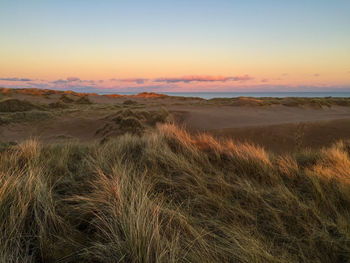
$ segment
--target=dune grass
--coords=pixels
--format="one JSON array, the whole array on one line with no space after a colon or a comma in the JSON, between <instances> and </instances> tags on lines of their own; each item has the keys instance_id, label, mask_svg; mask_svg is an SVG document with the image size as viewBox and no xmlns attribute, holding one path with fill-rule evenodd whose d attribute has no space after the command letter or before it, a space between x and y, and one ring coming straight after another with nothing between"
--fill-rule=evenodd
<instances>
[{"instance_id":1,"label":"dune grass","mask_svg":"<svg viewBox=\"0 0 350 263\"><path fill-rule=\"evenodd\" d=\"M0 100L0 112L21 112L25 111L38 110L43 109L43 107L31 103L31 102L23 100L13 99L3 99L5 100Z\"/></svg>"},{"instance_id":2,"label":"dune grass","mask_svg":"<svg viewBox=\"0 0 350 263\"><path fill-rule=\"evenodd\" d=\"M336 106L350 106L350 99L346 97L342 98L343 97L322 97L318 98L298 97L286 97L282 98L266 97L261 97L257 98L251 97L237 97L235 98L215 98L207 100L207 104L220 105L243 106L265 106L280 105L293 107L304 106L309 106L317 108Z\"/></svg>"},{"instance_id":3,"label":"dune grass","mask_svg":"<svg viewBox=\"0 0 350 263\"><path fill-rule=\"evenodd\" d=\"M0 154L0 262L223 262L348 262L350 253L350 146L342 141L330 148L317 151L304 151L284 156L273 156L261 148L246 144L236 144L230 140L218 141L204 133L194 136L170 124L158 126L156 131L139 136L127 134L110 140L103 144L86 145L75 143L66 143L51 145L41 145L39 141L32 140L6 148Z\"/></svg>"},{"instance_id":4,"label":"dune grass","mask_svg":"<svg viewBox=\"0 0 350 263\"><path fill-rule=\"evenodd\" d=\"M83 96L81 97L75 101L75 103L80 104L92 104L92 103L89 98L88 96Z\"/></svg>"},{"instance_id":5,"label":"dune grass","mask_svg":"<svg viewBox=\"0 0 350 263\"><path fill-rule=\"evenodd\" d=\"M6 124L20 122L28 122L46 120L51 118L54 116L52 112L47 111L35 110L31 110L33 111L17 112L10 113L4 114L0 114L0 125L2 124Z\"/></svg>"},{"instance_id":6,"label":"dune grass","mask_svg":"<svg viewBox=\"0 0 350 263\"><path fill-rule=\"evenodd\" d=\"M111 122L106 124L96 131L96 135L100 135L104 136L104 140L108 139L111 134L119 134L117 135L128 133L141 136L145 131L154 129L158 123L165 123L168 119L169 113L166 109L162 108L158 110L149 111L132 109L128 108L124 108L119 110L112 114L109 114L105 119L111 120L109 121Z\"/></svg>"}]
</instances>

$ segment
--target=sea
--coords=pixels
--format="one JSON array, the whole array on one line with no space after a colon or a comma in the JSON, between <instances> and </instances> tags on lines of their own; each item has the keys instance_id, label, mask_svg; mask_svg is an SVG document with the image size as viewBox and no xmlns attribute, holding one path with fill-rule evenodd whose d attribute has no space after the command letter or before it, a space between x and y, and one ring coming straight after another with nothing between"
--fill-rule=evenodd
<instances>
[{"instance_id":1,"label":"sea","mask_svg":"<svg viewBox=\"0 0 350 263\"><path fill-rule=\"evenodd\" d=\"M157 93L171 96L192 97L197 97L205 99L220 98L248 97L281 97L279 98L288 97L315 97L319 98L332 97L342 97L340 98L350 97L350 91L345 92L157 92ZM140 92L100 92L100 95L114 94L129 95L135 95Z\"/></svg>"}]
</instances>

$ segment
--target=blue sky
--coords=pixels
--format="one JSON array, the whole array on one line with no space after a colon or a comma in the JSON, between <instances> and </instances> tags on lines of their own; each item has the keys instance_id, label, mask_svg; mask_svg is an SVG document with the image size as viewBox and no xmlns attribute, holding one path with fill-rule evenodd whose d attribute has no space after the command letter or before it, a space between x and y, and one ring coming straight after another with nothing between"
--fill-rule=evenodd
<instances>
[{"instance_id":1,"label":"blue sky","mask_svg":"<svg viewBox=\"0 0 350 263\"><path fill-rule=\"evenodd\" d=\"M232 77L249 75L251 80L240 84L247 87L257 85L260 80L268 80L269 85L302 85L336 87L350 85L350 1L341 0L335 1L316 0L300 1L228 1L224 0L210 1L85 1L36 1L0 0L0 56L3 61L0 66L0 78L23 78L44 79L51 81L71 76L94 80L116 78L180 78L186 76L215 76Z\"/></svg>"}]
</instances>

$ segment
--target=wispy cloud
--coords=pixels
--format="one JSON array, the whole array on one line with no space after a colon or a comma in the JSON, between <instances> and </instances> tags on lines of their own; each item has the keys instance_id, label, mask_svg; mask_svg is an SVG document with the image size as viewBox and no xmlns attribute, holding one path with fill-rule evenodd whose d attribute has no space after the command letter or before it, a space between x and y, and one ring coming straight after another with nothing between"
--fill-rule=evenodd
<instances>
[{"instance_id":1,"label":"wispy cloud","mask_svg":"<svg viewBox=\"0 0 350 263\"><path fill-rule=\"evenodd\" d=\"M81 81L80 78L76 77L67 77L67 81L71 82L76 81Z\"/></svg>"},{"instance_id":2,"label":"wispy cloud","mask_svg":"<svg viewBox=\"0 0 350 263\"><path fill-rule=\"evenodd\" d=\"M53 81L50 83L55 84L62 84L67 83L67 80L66 80L58 79L60 80Z\"/></svg>"},{"instance_id":3,"label":"wispy cloud","mask_svg":"<svg viewBox=\"0 0 350 263\"><path fill-rule=\"evenodd\" d=\"M212 82L219 81L223 82L228 81L245 81L253 79L253 78L247 75L241 76L236 76L228 77L222 76L218 76L202 75L204 76L196 75L190 75L192 76L187 76L176 78L161 78L155 79L152 81L157 82L163 82L172 83L183 82L187 83L192 82Z\"/></svg>"},{"instance_id":4,"label":"wispy cloud","mask_svg":"<svg viewBox=\"0 0 350 263\"><path fill-rule=\"evenodd\" d=\"M120 81L125 82L131 82L131 83L133 82L139 84L143 84L150 79L142 78L127 78L125 79L120 79Z\"/></svg>"},{"instance_id":5,"label":"wispy cloud","mask_svg":"<svg viewBox=\"0 0 350 263\"><path fill-rule=\"evenodd\" d=\"M279 78L269 78L262 76L258 78L254 78L248 75L226 76L204 75L190 75L182 77L146 78L117 78L102 80L86 80L75 77L70 77L54 80L56 81L15 77L9 78L0 78L0 86L8 88L42 88L60 90L71 90L83 92L139 92L147 91L152 92L193 92L206 91L210 92L251 91L316 91L335 90L339 91L346 90L350 90L350 85L337 86L324 83L311 83L317 81L318 73L310 73L311 81L303 86L297 86L297 84L289 84L284 81L282 76Z\"/></svg>"},{"instance_id":6,"label":"wispy cloud","mask_svg":"<svg viewBox=\"0 0 350 263\"><path fill-rule=\"evenodd\" d=\"M81 82L81 79L77 77L68 77L65 79L59 79L55 81L52 81L53 84L61 84L73 82Z\"/></svg>"},{"instance_id":7,"label":"wispy cloud","mask_svg":"<svg viewBox=\"0 0 350 263\"><path fill-rule=\"evenodd\" d=\"M32 81L32 79L26 78L20 78L14 77L16 78L0 78L1 81L21 81L25 82Z\"/></svg>"}]
</instances>

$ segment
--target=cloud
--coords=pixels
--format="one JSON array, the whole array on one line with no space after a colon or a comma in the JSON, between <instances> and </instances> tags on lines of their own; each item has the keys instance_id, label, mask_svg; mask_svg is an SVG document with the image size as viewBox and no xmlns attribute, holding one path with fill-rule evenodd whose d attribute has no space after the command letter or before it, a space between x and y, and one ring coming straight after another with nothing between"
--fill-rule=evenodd
<instances>
[{"instance_id":1,"label":"cloud","mask_svg":"<svg viewBox=\"0 0 350 263\"><path fill-rule=\"evenodd\" d=\"M150 80L146 78L126 78L122 79L112 78L110 79L109 80L109 81L114 82L121 82L132 83L143 84L148 81Z\"/></svg>"},{"instance_id":2,"label":"cloud","mask_svg":"<svg viewBox=\"0 0 350 263\"><path fill-rule=\"evenodd\" d=\"M265 78L260 81L264 83L269 82L269 80L270 79Z\"/></svg>"},{"instance_id":3,"label":"cloud","mask_svg":"<svg viewBox=\"0 0 350 263\"><path fill-rule=\"evenodd\" d=\"M80 78L74 77L67 77L67 81L71 82L76 81L80 81Z\"/></svg>"},{"instance_id":4,"label":"cloud","mask_svg":"<svg viewBox=\"0 0 350 263\"><path fill-rule=\"evenodd\" d=\"M32 79L26 78L0 78L1 81L21 81L25 82L32 81Z\"/></svg>"},{"instance_id":5,"label":"cloud","mask_svg":"<svg viewBox=\"0 0 350 263\"><path fill-rule=\"evenodd\" d=\"M313 74L314 77L319 77L321 75L318 73Z\"/></svg>"},{"instance_id":6,"label":"cloud","mask_svg":"<svg viewBox=\"0 0 350 263\"><path fill-rule=\"evenodd\" d=\"M183 82L187 83L192 82L212 82L219 81L223 82L228 81L245 81L253 79L253 78L247 75L239 76L228 77L220 76L214 76L206 75L202 76L198 75L194 75L192 76L186 76L178 78L161 78L155 79L152 81L157 82L163 82L172 83Z\"/></svg>"},{"instance_id":7,"label":"cloud","mask_svg":"<svg viewBox=\"0 0 350 263\"><path fill-rule=\"evenodd\" d=\"M60 80L53 81L50 83L55 84L62 84L67 83L67 80L66 80L58 79Z\"/></svg>"},{"instance_id":8,"label":"cloud","mask_svg":"<svg viewBox=\"0 0 350 263\"><path fill-rule=\"evenodd\" d=\"M73 77L67 77L65 80L61 79L55 80L57 81L53 81L50 83L57 84L63 84L73 82L81 82L83 81L79 79L81 78Z\"/></svg>"},{"instance_id":9,"label":"cloud","mask_svg":"<svg viewBox=\"0 0 350 263\"><path fill-rule=\"evenodd\" d=\"M127 78L125 79L120 79L120 81L125 82L134 82L138 84L143 84L147 81L149 80L145 78Z\"/></svg>"},{"instance_id":10,"label":"cloud","mask_svg":"<svg viewBox=\"0 0 350 263\"><path fill-rule=\"evenodd\" d=\"M242 75L244 76L240 76L232 77L231 80L236 81L244 81L253 80L253 77L251 77L248 75Z\"/></svg>"}]
</instances>

